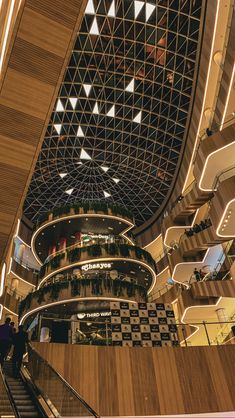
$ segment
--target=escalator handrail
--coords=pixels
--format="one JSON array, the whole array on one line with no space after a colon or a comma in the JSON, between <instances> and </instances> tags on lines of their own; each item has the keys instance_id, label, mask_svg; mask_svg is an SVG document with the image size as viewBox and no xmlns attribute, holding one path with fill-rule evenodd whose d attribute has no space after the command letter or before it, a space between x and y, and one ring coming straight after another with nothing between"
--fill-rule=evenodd
<instances>
[{"instance_id":1,"label":"escalator handrail","mask_svg":"<svg viewBox=\"0 0 235 418\"><path fill-rule=\"evenodd\" d=\"M90 413L92 415L97 418L101 418L100 417L87 403L78 393L63 377L60 373L59 373L49 364L47 360L42 357L34 347L33 348L31 344L29 344L29 353L31 349L40 359L49 369L51 369L64 384L74 395L83 405Z\"/></svg>"},{"instance_id":2,"label":"escalator handrail","mask_svg":"<svg viewBox=\"0 0 235 418\"><path fill-rule=\"evenodd\" d=\"M2 371L1 366L0 369L0 375L2 379L5 389L9 399L9 401L16 418L20 418L20 416L17 409L14 399L12 395L6 379Z\"/></svg>"}]
</instances>

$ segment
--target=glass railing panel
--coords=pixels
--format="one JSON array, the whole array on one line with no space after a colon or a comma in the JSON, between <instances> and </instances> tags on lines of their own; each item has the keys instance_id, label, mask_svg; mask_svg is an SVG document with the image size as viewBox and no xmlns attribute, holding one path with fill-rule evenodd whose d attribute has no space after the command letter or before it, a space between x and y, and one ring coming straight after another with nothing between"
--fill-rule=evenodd
<instances>
[{"instance_id":1,"label":"glass railing panel","mask_svg":"<svg viewBox=\"0 0 235 418\"><path fill-rule=\"evenodd\" d=\"M55 416L64 418L69 417L76 417L93 416L98 417L98 415L94 412L71 386L31 347L29 349L29 358L28 369L32 378L53 412Z\"/></svg>"}]
</instances>

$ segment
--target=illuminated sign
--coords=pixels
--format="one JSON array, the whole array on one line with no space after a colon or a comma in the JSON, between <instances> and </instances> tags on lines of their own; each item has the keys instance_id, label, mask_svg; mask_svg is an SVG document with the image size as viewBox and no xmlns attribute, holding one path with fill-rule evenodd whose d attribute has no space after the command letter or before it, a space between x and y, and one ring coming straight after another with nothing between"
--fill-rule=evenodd
<instances>
[{"instance_id":1,"label":"illuminated sign","mask_svg":"<svg viewBox=\"0 0 235 418\"><path fill-rule=\"evenodd\" d=\"M78 313L77 316L78 319L90 318L105 317L111 316L111 312L109 311L105 312L102 312L98 313L100 312L88 313Z\"/></svg>"},{"instance_id":2,"label":"illuminated sign","mask_svg":"<svg viewBox=\"0 0 235 418\"><path fill-rule=\"evenodd\" d=\"M110 269L112 267L112 263L97 263L93 264L86 264L81 267L82 270L85 271L94 270L101 269L99 270L106 269Z\"/></svg>"}]
</instances>

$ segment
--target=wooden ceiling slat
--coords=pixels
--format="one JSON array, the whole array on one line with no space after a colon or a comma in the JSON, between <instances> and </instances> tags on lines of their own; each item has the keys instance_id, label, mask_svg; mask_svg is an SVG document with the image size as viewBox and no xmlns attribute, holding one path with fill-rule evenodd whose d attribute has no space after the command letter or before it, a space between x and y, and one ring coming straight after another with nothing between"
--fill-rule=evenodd
<instances>
[{"instance_id":1,"label":"wooden ceiling slat","mask_svg":"<svg viewBox=\"0 0 235 418\"><path fill-rule=\"evenodd\" d=\"M17 219L21 214L22 206L44 136L62 78L76 38L86 5L86 0L70 0L66 2L62 0L26 0L21 11L18 15L2 73L0 87L0 263L6 255L8 246L14 231Z\"/></svg>"}]
</instances>

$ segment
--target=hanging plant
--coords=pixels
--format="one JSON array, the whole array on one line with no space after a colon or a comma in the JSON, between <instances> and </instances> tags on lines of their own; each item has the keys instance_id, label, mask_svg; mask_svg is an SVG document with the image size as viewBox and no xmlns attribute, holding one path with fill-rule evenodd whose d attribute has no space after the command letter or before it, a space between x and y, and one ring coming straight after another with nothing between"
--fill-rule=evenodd
<instances>
[{"instance_id":1,"label":"hanging plant","mask_svg":"<svg viewBox=\"0 0 235 418\"><path fill-rule=\"evenodd\" d=\"M72 296L75 296L80 295L80 281L76 279L75 280L71 280L70 284L71 286L71 292Z\"/></svg>"},{"instance_id":2,"label":"hanging plant","mask_svg":"<svg viewBox=\"0 0 235 418\"><path fill-rule=\"evenodd\" d=\"M77 247L78 248L75 248L71 250L67 251L67 257L70 262L73 263L80 260L81 256L81 248Z\"/></svg>"}]
</instances>

